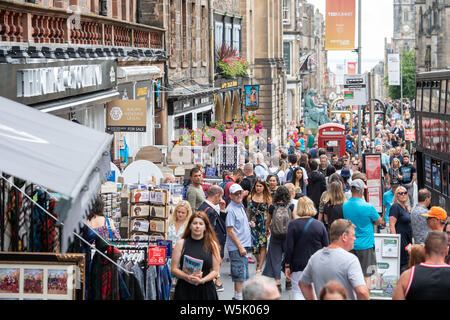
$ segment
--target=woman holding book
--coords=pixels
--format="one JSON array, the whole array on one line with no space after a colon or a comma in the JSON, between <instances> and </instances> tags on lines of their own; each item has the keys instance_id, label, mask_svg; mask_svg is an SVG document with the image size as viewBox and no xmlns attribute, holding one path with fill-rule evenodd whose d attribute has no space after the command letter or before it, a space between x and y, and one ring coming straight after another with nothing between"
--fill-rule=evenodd
<instances>
[{"instance_id":1,"label":"woman holding book","mask_svg":"<svg viewBox=\"0 0 450 320\"><path fill-rule=\"evenodd\" d=\"M207 215L203 212L194 212L190 218L186 229L182 237L176 244L172 256L171 273L178 278L175 289L174 300L218 300L214 279L218 274L220 266L220 247L216 236L211 226Z\"/></svg>"}]
</instances>

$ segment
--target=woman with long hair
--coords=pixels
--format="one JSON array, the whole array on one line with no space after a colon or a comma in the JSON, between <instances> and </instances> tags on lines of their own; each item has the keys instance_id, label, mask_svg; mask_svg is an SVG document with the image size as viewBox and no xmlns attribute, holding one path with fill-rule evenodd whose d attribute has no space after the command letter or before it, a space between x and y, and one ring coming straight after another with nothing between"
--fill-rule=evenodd
<instances>
[{"instance_id":1,"label":"woman with long hair","mask_svg":"<svg viewBox=\"0 0 450 320\"><path fill-rule=\"evenodd\" d=\"M401 164L399 159L397 158L393 158L392 161L391 168L389 168L388 175L388 184L389 188L390 188L392 184L401 184L402 180L401 172L400 170Z\"/></svg>"},{"instance_id":2,"label":"woman with long hair","mask_svg":"<svg viewBox=\"0 0 450 320\"><path fill-rule=\"evenodd\" d=\"M400 257L400 271L401 273L407 269L408 269L409 257L409 253L405 248L408 244L412 243L412 231L410 209L407 205L409 200L408 196L408 192L406 188L400 185L395 191L393 203L389 211L389 226L391 234L401 234Z\"/></svg>"},{"instance_id":3,"label":"woman with long hair","mask_svg":"<svg viewBox=\"0 0 450 320\"><path fill-rule=\"evenodd\" d=\"M272 197L273 197L276 191L280 184L279 181L278 175L273 174L269 174L267 177L266 181L267 181L270 193Z\"/></svg>"},{"instance_id":4,"label":"woman with long hair","mask_svg":"<svg viewBox=\"0 0 450 320\"><path fill-rule=\"evenodd\" d=\"M344 195L342 183L338 181L334 181L329 184L326 196L324 200L325 203L324 208L324 222L329 226L337 219L344 219L343 212L343 204L346 200L345 193Z\"/></svg>"},{"instance_id":5,"label":"woman with long hair","mask_svg":"<svg viewBox=\"0 0 450 320\"><path fill-rule=\"evenodd\" d=\"M296 194L295 199L297 199L298 200L301 196L306 194L305 183L303 177L303 169L300 167L296 167L292 176L292 180L290 182L294 185Z\"/></svg>"},{"instance_id":6,"label":"woman with long hair","mask_svg":"<svg viewBox=\"0 0 450 320\"><path fill-rule=\"evenodd\" d=\"M172 240L173 248L177 242L182 236L188 224L189 219L192 214L192 210L189 201L183 200L177 204L172 213L169 219L168 234L168 240Z\"/></svg>"},{"instance_id":7,"label":"woman with long hair","mask_svg":"<svg viewBox=\"0 0 450 320\"><path fill-rule=\"evenodd\" d=\"M171 271L178 279L175 289L174 300L218 300L214 279L218 275L221 261L220 252L220 246L218 240L206 214L203 212L194 212L188 221L188 225L181 239L176 244L172 256L172 262Z\"/></svg>"},{"instance_id":8,"label":"woman with long hair","mask_svg":"<svg viewBox=\"0 0 450 320\"><path fill-rule=\"evenodd\" d=\"M281 293L281 282L280 284L281 275L282 261L284 250L286 235L273 235L271 229L272 225L272 221L278 221L275 215L281 215L282 212L287 209L290 214L290 219L293 219L294 204L291 203L291 197L288 189L284 186L280 186L276 191L275 195L272 200L272 204L269 208L269 214L266 223L266 236L270 238L267 254L265 266L263 271L263 275L275 279L279 290ZM288 290L293 286L287 279L286 284L286 289Z\"/></svg>"},{"instance_id":9,"label":"woman with long hair","mask_svg":"<svg viewBox=\"0 0 450 320\"><path fill-rule=\"evenodd\" d=\"M305 300L298 284L303 271L312 255L318 250L329 245L329 239L328 234L322 222L315 219L316 211L313 201L309 198L305 196L298 200L298 219L292 220L289 224L286 239L286 247L284 264L285 268L286 278L292 280L292 293L291 300Z\"/></svg>"},{"instance_id":10,"label":"woman with long hair","mask_svg":"<svg viewBox=\"0 0 450 320\"><path fill-rule=\"evenodd\" d=\"M248 199L247 214L250 221L252 240L253 238L253 252L256 258L257 263L256 270L256 274L261 274L262 267L266 258L267 238L265 232L266 222L269 208L272 202L272 198L268 187L264 180L257 178Z\"/></svg>"},{"instance_id":11,"label":"woman with long hair","mask_svg":"<svg viewBox=\"0 0 450 320\"><path fill-rule=\"evenodd\" d=\"M100 195L97 195L90 211L87 217L86 223L92 228L104 239L117 239L121 237L118 231L115 227L113 220L109 218L104 216L104 203Z\"/></svg>"}]
</instances>

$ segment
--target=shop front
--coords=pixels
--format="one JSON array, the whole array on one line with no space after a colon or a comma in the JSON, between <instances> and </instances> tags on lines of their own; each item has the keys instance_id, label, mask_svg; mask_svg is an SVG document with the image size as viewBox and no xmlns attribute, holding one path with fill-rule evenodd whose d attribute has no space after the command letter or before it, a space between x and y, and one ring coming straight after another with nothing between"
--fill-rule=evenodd
<instances>
[{"instance_id":1,"label":"shop front","mask_svg":"<svg viewBox=\"0 0 450 320\"><path fill-rule=\"evenodd\" d=\"M5 79L9 79L6 85L0 87L0 95L14 101L30 106L43 112L53 114L69 120L74 120L89 127L104 131L104 104L120 96L114 88L116 84L117 63L115 59L103 59L83 59L54 60L30 59L38 62L0 64L0 73Z\"/></svg>"},{"instance_id":2,"label":"shop front","mask_svg":"<svg viewBox=\"0 0 450 320\"><path fill-rule=\"evenodd\" d=\"M184 98L186 99L173 100L174 96L169 97L169 105L168 126L169 142L178 139L183 133L184 129L191 130L201 129L202 128L209 125L211 121L215 121L213 91L209 90L203 94L196 97ZM181 98L183 96L177 96Z\"/></svg>"},{"instance_id":3,"label":"shop front","mask_svg":"<svg viewBox=\"0 0 450 320\"><path fill-rule=\"evenodd\" d=\"M235 79L222 78L216 79L216 86L220 88L220 92L215 95L214 101L214 105L215 121L222 122L232 122L241 119L242 115L241 103L242 85L242 78L239 77Z\"/></svg>"}]
</instances>

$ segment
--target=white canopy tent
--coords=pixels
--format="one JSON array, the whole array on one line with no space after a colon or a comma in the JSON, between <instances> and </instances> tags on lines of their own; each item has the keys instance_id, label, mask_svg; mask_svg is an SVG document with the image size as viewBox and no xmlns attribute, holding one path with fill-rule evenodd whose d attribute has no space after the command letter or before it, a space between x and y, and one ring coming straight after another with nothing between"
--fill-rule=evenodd
<instances>
[{"instance_id":1,"label":"white canopy tent","mask_svg":"<svg viewBox=\"0 0 450 320\"><path fill-rule=\"evenodd\" d=\"M16 102L0 97L0 171L39 185L63 196L54 210L59 216L59 222L64 225L62 235L61 252L65 254L74 232L78 231L80 223L89 209L92 200L97 194L101 184L111 170L109 153L112 136L64 119L42 112Z\"/></svg>"}]
</instances>

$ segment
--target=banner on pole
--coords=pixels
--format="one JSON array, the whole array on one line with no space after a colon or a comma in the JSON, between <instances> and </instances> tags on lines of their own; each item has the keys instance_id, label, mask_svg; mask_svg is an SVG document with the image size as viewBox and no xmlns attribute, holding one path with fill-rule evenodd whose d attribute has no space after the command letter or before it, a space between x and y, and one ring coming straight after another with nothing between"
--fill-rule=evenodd
<instances>
[{"instance_id":1,"label":"banner on pole","mask_svg":"<svg viewBox=\"0 0 450 320\"><path fill-rule=\"evenodd\" d=\"M347 74L356 74L356 64L358 63L354 62L348 62L347 65Z\"/></svg>"},{"instance_id":2,"label":"banner on pole","mask_svg":"<svg viewBox=\"0 0 450 320\"><path fill-rule=\"evenodd\" d=\"M388 54L388 84L391 86L395 86L400 85L400 55L398 54Z\"/></svg>"},{"instance_id":3,"label":"banner on pole","mask_svg":"<svg viewBox=\"0 0 450 320\"><path fill-rule=\"evenodd\" d=\"M355 0L326 0L326 14L325 21L326 19L325 34L325 50L353 50L355 47Z\"/></svg>"}]
</instances>

